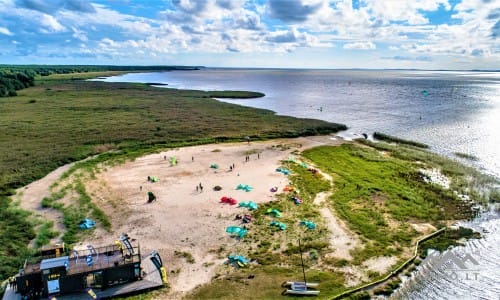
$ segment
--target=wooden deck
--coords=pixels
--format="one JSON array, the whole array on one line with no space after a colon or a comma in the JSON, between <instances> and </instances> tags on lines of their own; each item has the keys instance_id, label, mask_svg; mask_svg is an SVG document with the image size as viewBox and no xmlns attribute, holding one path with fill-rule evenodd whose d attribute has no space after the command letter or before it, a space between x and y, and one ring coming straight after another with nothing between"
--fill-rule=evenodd
<instances>
[{"instance_id":1,"label":"wooden deck","mask_svg":"<svg viewBox=\"0 0 500 300\"><path fill-rule=\"evenodd\" d=\"M90 251L80 251L79 255L72 254L69 258L69 266L67 276L80 273L85 273L131 263L140 262L140 257L137 253L129 257L124 256L119 248L113 246L108 247L97 248L95 253L91 253ZM39 263L26 266L25 273L27 274L40 272L40 261ZM88 255L92 255L92 264L88 266L86 259Z\"/></svg>"},{"instance_id":2,"label":"wooden deck","mask_svg":"<svg viewBox=\"0 0 500 300\"><path fill-rule=\"evenodd\" d=\"M149 258L149 255L143 255L141 265L145 274L146 274L141 280L110 287L103 290L97 289L93 290L99 299L107 299L115 297L136 294L163 287L163 284L160 273L156 268ZM85 292L76 294L60 295L56 296L57 300L63 299L68 300L72 299L77 300L88 300L92 298ZM21 295L8 288L3 296L3 300L21 300ZM104 256L102 263L107 265L107 260L106 262ZM121 260L121 254L119 254ZM86 267L85 260L84 262Z\"/></svg>"}]
</instances>

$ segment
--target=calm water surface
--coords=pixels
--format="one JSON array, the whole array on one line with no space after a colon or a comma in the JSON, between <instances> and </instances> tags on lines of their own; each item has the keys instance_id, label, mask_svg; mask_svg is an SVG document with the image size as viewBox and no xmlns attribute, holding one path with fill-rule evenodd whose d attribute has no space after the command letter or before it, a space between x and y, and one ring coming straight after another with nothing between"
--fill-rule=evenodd
<instances>
[{"instance_id":1,"label":"calm water surface","mask_svg":"<svg viewBox=\"0 0 500 300\"><path fill-rule=\"evenodd\" d=\"M235 99L222 101L271 110L278 114L319 119L346 124L350 129L340 134L346 138L358 137L363 133L369 134L378 131L407 139L419 141L430 145L432 151L457 159L454 153L459 152L475 156L477 161L462 161L500 178L500 72L402 71L322 70L244 69L204 69L197 71L182 71L128 74L108 78L104 81L145 82L167 83L170 88L209 90L248 90L266 93L264 98L241 100ZM491 209L476 220L462 224L483 232L483 239L468 242L465 246L450 250L471 253L480 264L475 266L478 274L474 280L462 278L450 278L449 274L433 268L432 262L425 261L413 275L393 297L408 299L500 299L500 234L499 230L500 218L499 213Z\"/></svg>"}]
</instances>

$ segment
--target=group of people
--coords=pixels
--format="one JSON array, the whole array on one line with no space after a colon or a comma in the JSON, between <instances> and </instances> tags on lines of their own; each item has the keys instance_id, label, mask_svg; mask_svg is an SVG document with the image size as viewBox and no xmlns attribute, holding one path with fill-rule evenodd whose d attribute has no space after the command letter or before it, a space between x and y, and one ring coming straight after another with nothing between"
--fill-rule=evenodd
<instances>
[{"instance_id":1,"label":"group of people","mask_svg":"<svg viewBox=\"0 0 500 300\"><path fill-rule=\"evenodd\" d=\"M245 158L245 162L246 162L250 161L250 157L248 154ZM260 159L260 153L257 153L257 158Z\"/></svg>"},{"instance_id":2,"label":"group of people","mask_svg":"<svg viewBox=\"0 0 500 300\"><path fill-rule=\"evenodd\" d=\"M201 183L198 183L200 184L196 186L196 191L199 192L197 191L202 192L203 192L203 187Z\"/></svg>"}]
</instances>

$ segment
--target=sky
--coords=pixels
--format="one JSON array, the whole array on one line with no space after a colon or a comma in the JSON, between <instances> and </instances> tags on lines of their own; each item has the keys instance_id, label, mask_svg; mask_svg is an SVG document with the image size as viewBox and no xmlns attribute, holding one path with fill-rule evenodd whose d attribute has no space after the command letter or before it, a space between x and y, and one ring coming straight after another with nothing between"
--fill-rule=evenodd
<instances>
[{"instance_id":1,"label":"sky","mask_svg":"<svg viewBox=\"0 0 500 300\"><path fill-rule=\"evenodd\" d=\"M102 0L0 0L0 64L165 65L220 67L304 68L357 68L378 69L382 68L451 69L455 70L476 69L500 69L500 0Z\"/></svg>"}]
</instances>

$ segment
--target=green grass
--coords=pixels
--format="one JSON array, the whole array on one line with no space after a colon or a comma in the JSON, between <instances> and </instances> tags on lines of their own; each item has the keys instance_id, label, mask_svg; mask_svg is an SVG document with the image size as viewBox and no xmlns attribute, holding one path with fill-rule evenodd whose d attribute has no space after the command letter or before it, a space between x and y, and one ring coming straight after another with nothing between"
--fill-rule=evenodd
<instances>
[{"instance_id":1,"label":"green grass","mask_svg":"<svg viewBox=\"0 0 500 300\"><path fill-rule=\"evenodd\" d=\"M91 162L82 162L65 176L69 176L78 168L92 169L98 161L113 159L116 163L163 148L231 141L244 141L244 137L249 136L253 140L331 133L345 128L345 126L316 120L277 116L271 111L255 109L219 102L209 97L239 97L258 96L258 94L228 91L220 92L187 91L153 87L143 84L112 83L85 81L79 79L116 74L115 72L91 72L55 75L39 77L35 86L17 92L18 96L2 98L0 102L0 171L0 271L0 278L5 278L18 270L26 253L31 252L26 246L35 236L31 221L24 217L27 213L13 206L9 197L14 194L14 190L42 177L59 166L98 154L103 154ZM64 206L56 200L62 196L56 194L41 201L45 207L51 207L61 210L64 216L63 222L67 229L63 240L69 244L76 242L78 237L75 227L81 218L90 216L97 219L101 226L108 227L105 215L87 199L88 195L80 188L79 205Z\"/></svg>"},{"instance_id":2,"label":"green grass","mask_svg":"<svg viewBox=\"0 0 500 300\"><path fill-rule=\"evenodd\" d=\"M410 246L412 239L416 236L416 232L406 223L411 222L429 222L436 225L442 221L467 217L471 209L462 206L452 191L446 191L437 186L426 184L418 173L418 169L422 165L416 165L413 160L408 161L382 154L376 150L351 144L344 144L338 147L324 146L304 151L303 155L308 159L314 161L317 166L334 177L335 184L334 193L330 199L333 206L341 217L346 220L352 230L366 240L366 245L353 251L354 262L358 264L370 257L376 256L382 253L392 255L401 253L404 247Z\"/></svg>"},{"instance_id":3,"label":"green grass","mask_svg":"<svg viewBox=\"0 0 500 300\"><path fill-rule=\"evenodd\" d=\"M492 176L480 172L472 167L464 165L457 161L427 151L423 151L413 147L405 147L404 145L396 146L384 142L374 143L367 140L359 140L359 142L378 150L388 152L393 157L412 162L425 162L426 166L430 168L436 168L440 169L442 174L448 176L451 180L450 188L462 194L469 194L474 201L482 203L493 202L497 199L499 199L500 191L498 187L498 180Z\"/></svg>"},{"instance_id":4,"label":"green grass","mask_svg":"<svg viewBox=\"0 0 500 300\"><path fill-rule=\"evenodd\" d=\"M286 268L264 267L241 269L226 275L221 275L209 284L199 287L187 296L186 299L286 299L295 299L297 297L281 295L284 289L281 285L284 281L302 281L303 277L300 265L290 268ZM344 279L343 275L336 272L328 272L312 270L306 272L307 280L313 282L320 282L321 294L314 299L328 299L333 294L340 292L344 290Z\"/></svg>"},{"instance_id":5,"label":"green grass","mask_svg":"<svg viewBox=\"0 0 500 300\"><path fill-rule=\"evenodd\" d=\"M37 230L37 235L35 239L35 247L39 248L45 245L49 244L50 240L58 236L59 234L58 232L53 230L54 221L45 221Z\"/></svg>"}]
</instances>

